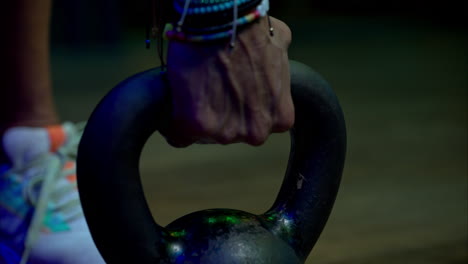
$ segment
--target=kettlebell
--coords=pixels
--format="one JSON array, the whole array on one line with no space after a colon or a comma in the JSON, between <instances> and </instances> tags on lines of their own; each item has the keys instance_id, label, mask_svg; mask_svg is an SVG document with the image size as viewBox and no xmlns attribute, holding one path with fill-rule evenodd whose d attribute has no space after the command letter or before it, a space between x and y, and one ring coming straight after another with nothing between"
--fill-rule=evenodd
<instances>
[{"instance_id":1,"label":"kettlebell","mask_svg":"<svg viewBox=\"0 0 468 264\"><path fill-rule=\"evenodd\" d=\"M77 160L78 185L83 210L96 246L107 263L167 264L171 263L216 264L289 264L304 263L325 225L331 211L339 186L345 159L346 137L344 118L336 96L325 81L316 73L304 64L290 61L292 94L295 107L295 124L290 131L291 141L290 157L283 182L276 200L268 211L261 215L230 209L214 209L195 212L177 219L165 227L158 225L153 219L143 193L139 172L139 159L144 145L149 137L170 119L170 93L166 73L157 68L135 75L120 83L104 97L92 114L83 133Z\"/></svg>"}]
</instances>

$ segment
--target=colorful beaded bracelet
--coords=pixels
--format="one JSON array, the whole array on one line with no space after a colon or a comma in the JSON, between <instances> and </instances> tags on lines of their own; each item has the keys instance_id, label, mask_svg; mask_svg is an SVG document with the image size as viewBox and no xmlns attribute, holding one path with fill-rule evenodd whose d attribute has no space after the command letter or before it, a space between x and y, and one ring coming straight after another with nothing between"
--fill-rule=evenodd
<instances>
[{"instance_id":1,"label":"colorful beaded bracelet","mask_svg":"<svg viewBox=\"0 0 468 264\"><path fill-rule=\"evenodd\" d=\"M173 40L195 42L203 42L221 39L234 36L236 31L236 27L239 26L245 25L254 21L260 17L266 16L269 9L269 0L262 0L262 1L256 8L256 9L240 18L236 19L230 23L226 24L203 29L198 29L198 31L214 31L232 26L234 27L231 29L219 32L204 34L195 34L181 31L180 24L176 28L174 24L167 23L163 35L166 39ZM272 32L272 29L269 30Z\"/></svg>"},{"instance_id":2,"label":"colorful beaded bracelet","mask_svg":"<svg viewBox=\"0 0 468 264\"><path fill-rule=\"evenodd\" d=\"M208 34L199 35L189 34L183 32L179 32L176 30L174 30L174 25L170 23L166 24L164 35L166 39L171 40L185 41L194 42L203 42L226 38L232 35L233 31L232 28L226 31ZM254 10L253 12L246 15L240 18L236 21L238 26L245 25L252 22L262 16L258 10Z\"/></svg>"},{"instance_id":3,"label":"colorful beaded bracelet","mask_svg":"<svg viewBox=\"0 0 468 264\"><path fill-rule=\"evenodd\" d=\"M213 4L217 4L232 1L230 0L192 0L191 3L195 5L202 5Z\"/></svg>"},{"instance_id":4,"label":"colorful beaded bracelet","mask_svg":"<svg viewBox=\"0 0 468 264\"><path fill-rule=\"evenodd\" d=\"M233 1L225 1L227 2L218 3L211 5L202 6L198 7L188 8L187 13L189 15L200 15L212 13L220 12L231 9L234 7ZM175 10L179 13L183 13L185 7L176 1L175 0L174 5ZM241 5L251 0L238 0L238 4Z\"/></svg>"}]
</instances>

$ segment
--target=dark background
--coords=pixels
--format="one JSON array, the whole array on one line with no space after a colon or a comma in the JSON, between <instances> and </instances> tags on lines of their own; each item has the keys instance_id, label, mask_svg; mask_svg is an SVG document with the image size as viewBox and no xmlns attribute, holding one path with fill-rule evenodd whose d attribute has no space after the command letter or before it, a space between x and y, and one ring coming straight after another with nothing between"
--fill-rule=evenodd
<instances>
[{"instance_id":1,"label":"dark background","mask_svg":"<svg viewBox=\"0 0 468 264\"><path fill-rule=\"evenodd\" d=\"M271 0L270 14L281 19L329 16L345 16L351 18L356 16L363 17L389 17L403 19L434 26L446 26L450 28L455 27L461 29L466 22L468 11L468 5L466 1L459 1L455 0L445 1L402 0L386 1L352 0L348 1L342 0L327 1L323 0L316 1L302 0L291 1L277 0ZM123 29L131 28L144 27L148 13L148 1L113 1L109 0L93 1L88 0L80 1L73 1L55 0L54 5L54 40L77 44L81 44L91 41L105 42L118 40Z\"/></svg>"},{"instance_id":2,"label":"dark background","mask_svg":"<svg viewBox=\"0 0 468 264\"><path fill-rule=\"evenodd\" d=\"M341 101L347 122L349 144L343 180L334 210L322 236L307 263L338 264L405 264L467 264L467 80L468 42L464 24L466 16L466 1L322 1L272 1L272 14L282 19L291 27L293 34L290 57L310 65L329 81ZM226 207L261 213L271 205L282 181L289 149L288 134L273 135L264 146L254 148L240 144L228 146L195 146L179 150L169 148L158 134L152 137L145 148L141 161L141 169L147 198L156 220L163 225L189 212L209 208ZM144 49L144 3L125 1L69 1L59 0L55 2L52 28L52 69L57 106L64 120L85 121L98 101L117 83L132 74L159 65L155 50Z\"/></svg>"}]
</instances>

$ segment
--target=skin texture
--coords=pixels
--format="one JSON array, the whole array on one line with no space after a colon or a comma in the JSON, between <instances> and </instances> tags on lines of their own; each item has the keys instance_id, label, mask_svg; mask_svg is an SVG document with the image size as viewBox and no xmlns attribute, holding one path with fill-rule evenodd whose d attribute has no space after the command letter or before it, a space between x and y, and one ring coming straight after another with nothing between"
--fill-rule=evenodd
<instances>
[{"instance_id":1,"label":"skin texture","mask_svg":"<svg viewBox=\"0 0 468 264\"><path fill-rule=\"evenodd\" d=\"M290 90L290 82L288 56L287 51L291 41L291 33L287 25L277 19L271 18L272 25L274 29L274 36L270 36L268 23L266 18L262 18L239 33L233 49L228 46L229 40L213 43L191 43L170 41L168 51L168 76L172 91L173 105L173 117L170 126L160 131L171 145L175 147L185 147L196 142L201 143L216 143L225 144L243 142L253 145L260 145L264 143L270 133L289 131L294 122L294 110Z\"/></svg>"},{"instance_id":2,"label":"skin texture","mask_svg":"<svg viewBox=\"0 0 468 264\"><path fill-rule=\"evenodd\" d=\"M16 0L2 3L2 16L0 16L0 25L4 37L0 43L0 60L2 85L0 89L0 98L5 99L0 102L0 137L7 128L15 126L45 126L58 123L58 118L53 103L49 64L49 23L51 4L51 0L40 0L34 1Z\"/></svg>"},{"instance_id":3,"label":"skin texture","mask_svg":"<svg viewBox=\"0 0 468 264\"><path fill-rule=\"evenodd\" d=\"M240 142L256 145L262 144L270 133L287 131L294 123L294 111L290 94L287 49L291 40L290 29L281 21L271 18L275 32L272 38L268 31L268 24L265 17L238 33L235 47L231 49L227 41L196 44L192 43L170 42L168 54L168 73L173 95L173 118L170 126L162 131L171 145L178 147L185 147L195 142L216 143L226 144ZM45 126L60 123L53 102L49 68L48 36L51 0L40 0L31 2L20 0L6 3L4 15L0 20L4 22L3 31L8 38L2 42L0 51L4 84L0 89L3 96L7 99L0 106L0 135L7 129L14 126Z\"/></svg>"}]
</instances>

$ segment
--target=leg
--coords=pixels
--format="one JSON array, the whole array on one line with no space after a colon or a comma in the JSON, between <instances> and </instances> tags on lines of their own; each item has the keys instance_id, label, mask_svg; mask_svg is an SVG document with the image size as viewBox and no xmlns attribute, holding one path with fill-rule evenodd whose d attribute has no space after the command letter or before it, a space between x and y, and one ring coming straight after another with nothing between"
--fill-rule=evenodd
<instances>
[{"instance_id":1,"label":"leg","mask_svg":"<svg viewBox=\"0 0 468 264\"><path fill-rule=\"evenodd\" d=\"M8 38L0 43L0 53L3 84L0 88L3 100L0 104L0 135L7 129L13 126L45 126L59 123L54 107L51 86L49 60L49 24L51 4L51 0L38 0L34 1L16 0L3 3L2 14L0 18L0 25L2 25L2 34Z\"/></svg>"},{"instance_id":2,"label":"leg","mask_svg":"<svg viewBox=\"0 0 468 264\"><path fill-rule=\"evenodd\" d=\"M3 35L7 37L0 45L0 63L3 83L0 89L0 263L18 263L17 258L21 258L21 264L30 263L81 264L89 263L102 264L103 262L91 238L82 212L76 187L75 163L76 149L81 133L78 127L70 123L60 125L53 103L49 62L49 24L51 5L51 0L13 0L4 3L0 17ZM10 252L14 252L18 257L9 261ZM33 187L35 192L23 192Z\"/></svg>"}]
</instances>

